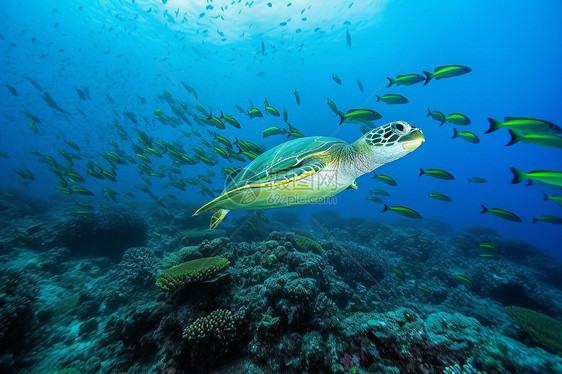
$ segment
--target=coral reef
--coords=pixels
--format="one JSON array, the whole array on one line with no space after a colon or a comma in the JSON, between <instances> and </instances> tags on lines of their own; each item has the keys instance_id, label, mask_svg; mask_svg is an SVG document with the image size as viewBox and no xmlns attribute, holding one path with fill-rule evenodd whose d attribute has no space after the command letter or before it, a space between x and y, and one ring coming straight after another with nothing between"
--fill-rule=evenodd
<instances>
[{"instance_id":1,"label":"coral reef","mask_svg":"<svg viewBox=\"0 0 562 374\"><path fill-rule=\"evenodd\" d=\"M170 291L182 285L194 282L207 281L212 281L218 274L226 269L231 264L225 257L208 257L185 262L165 270L159 275L156 284L159 288L165 291Z\"/></svg>"},{"instance_id":2,"label":"coral reef","mask_svg":"<svg viewBox=\"0 0 562 374\"><path fill-rule=\"evenodd\" d=\"M0 275L0 331L3 347L0 365L3 371L94 373L99 372L230 373L234 372L419 373L533 373L562 372L559 335L555 321L562 319L562 291L557 280L560 264L535 248L506 239L485 228L472 228L456 234L440 223L387 225L364 219L342 219L335 211L312 215L310 227L317 231L291 228L282 216L270 221L262 214L239 215L240 229L225 224L224 231L179 227L179 222L192 222L179 210L177 219L168 211L158 208L145 224L134 218L110 218L103 215L38 225L31 216L25 219L32 242L5 241L1 257L8 269ZM113 254L107 253L106 241L115 236L113 230L94 230L102 218L104 227L115 225L136 232L141 238L123 240ZM479 257L475 244L479 240L491 241L504 250L515 247L515 256L500 255L492 260ZM161 234L146 238L144 231L148 225ZM93 231L108 236L92 240ZM36 249L39 241L47 243L43 250ZM55 241L42 241L54 233ZM522 329L510 320L511 314Z\"/></svg>"},{"instance_id":3,"label":"coral reef","mask_svg":"<svg viewBox=\"0 0 562 374\"><path fill-rule=\"evenodd\" d=\"M506 308L509 315L520 325L523 330L529 334L536 343L557 354L562 356L562 324L546 315L526 308L512 306Z\"/></svg>"}]
</instances>

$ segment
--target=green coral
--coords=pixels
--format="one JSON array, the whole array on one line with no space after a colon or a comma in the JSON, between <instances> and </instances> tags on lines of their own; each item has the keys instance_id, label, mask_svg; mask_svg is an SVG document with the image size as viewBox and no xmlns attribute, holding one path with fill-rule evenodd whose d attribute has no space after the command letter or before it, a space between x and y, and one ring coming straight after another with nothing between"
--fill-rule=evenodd
<instances>
[{"instance_id":1,"label":"green coral","mask_svg":"<svg viewBox=\"0 0 562 374\"><path fill-rule=\"evenodd\" d=\"M170 291L181 285L194 282L209 281L218 276L223 271L229 267L230 261L223 257L210 257L206 258L202 258L182 263L178 265L163 271L158 277L156 284L159 288L165 291Z\"/></svg>"},{"instance_id":2,"label":"green coral","mask_svg":"<svg viewBox=\"0 0 562 374\"><path fill-rule=\"evenodd\" d=\"M526 308L520 307L512 306L506 308L508 313L520 326L524 330L530 335L533 340L543 347L561 356L562 356L562 324L548 316Z\"/></svg>"},{"instance_id":3,"label":"green coral","mask_svg":"<svg viewBox=\"0 0 562 374\"><path fill-rule=\"evenodd\" d=\"M295 234L294 239L297 249L302 252L312 252L318 255L323 255L324 251L321 245L313 239L309 237L299 234Z\"/></svg>"},{"instance_id":4,"label":"green coral","mask_svg":"<svg viewBox=\"0 0 562 374\"><path fill-rule=\"evenodd\" d=\"M226 345L233 341L236 329L232 312L230 310L218 309L204 317L200 317L184 329L182 337L188 340L195 340L197 341L211 338L214 341Z\"/></svg>"}]
</instances>

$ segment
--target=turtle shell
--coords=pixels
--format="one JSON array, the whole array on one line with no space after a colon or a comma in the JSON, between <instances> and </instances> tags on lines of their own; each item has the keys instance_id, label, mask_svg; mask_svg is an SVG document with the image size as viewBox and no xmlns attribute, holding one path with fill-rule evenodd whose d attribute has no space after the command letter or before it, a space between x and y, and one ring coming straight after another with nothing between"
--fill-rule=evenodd
<instances>
[{"instance_id":1,"label":"turtle shell","mask_svg":"<svg viewBox=\"0 0 562 374\"><path fill-rule=\"evenodd\" d=\"M277 145L259 156L249 164L239 173L234 178L226 187L225 192L244 187L271 182L274 182L280 178L286 179L287 172L298 169L306 162L310 161L313 158L319 157L325 159L324 155L332 149L346 145L348 144L339 139L330 137L306 137L293 140Z\"/></svg>"}]
</instances>

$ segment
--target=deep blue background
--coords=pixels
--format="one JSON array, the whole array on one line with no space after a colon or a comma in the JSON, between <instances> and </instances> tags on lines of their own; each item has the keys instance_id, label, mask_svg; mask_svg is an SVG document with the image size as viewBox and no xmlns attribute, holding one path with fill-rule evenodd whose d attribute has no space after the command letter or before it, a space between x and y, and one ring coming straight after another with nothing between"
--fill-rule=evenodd
<instances>
[{"instance_id":1,"label":"deep blue background","mask_svg":"<svg viewBox=\"0 0 562 374\"><path fill-rule=\"evenodd\" d=\"M510 136L505 129L484 136L489 117L522 116L541 118L561 125L560 102L562 95L561 2L489 1L459 2L442 1L338 2L273 2L270 8L265 0L248 6L243 2L220 9L231 2L195 3L183 1L95 1L3 1L0 7L0 44L3 56L0 81L16 88L20 96L15 97L4 87L0 87L1 116L0 149L9 154L9 159L0 158L2 187L46 197L56 193L57 178L28 151L32 148L54 156L60 148L73 151L63 144L69 138L93 155L112 150L106 141L115 140L133 156L129 143L120 141L109 126L115 118L134 135L134 126L122 113L129 110L137 114L140 129L161 140L175 141L181 133L152 119L156 107L170 114L169 106L154 101L164 89L188 104L197 103L173 81L185 81L197 90L200 105L218 114L222 110L235 116L243 124L241 130L228 127L223 135L253 141L270 147L282 140L279 136L261 140L261 130L272 125L282 125L282 120L270 116L250 120L239 114L233 104L249 108L249 99L263 110L264 96L279 110L287 108L290 123L307 135L329 135L352 141L361 135L358 124L338 125L339 120L325 103L328 96L343 110L362 106L382 113L380 124L403 118L424 131L427 141L411 155L377 170L396 178L399 187L389 187L366 176L358 180L360 190L341 193L334 208L346 216L365 216L391 222L397 216L364 199L370 188L382 188L392 193L388 205L404 205L417 210L426 219L444 220L456 229L471 225L488 226L509 237L522 238L562 257L562 227L545 223L531 224L531 218L543 215L562 215L562 208L542 198L542 192L562 193L536 186L511 185L510 165L526 171L538 169L562 170L562 151L524 143L505 148ZM412 86L386 88L388 76L426 71L446 64L462 64L474 69L469 75ZM470 117L472 124L458 129L472 131L480 137L481 144L470 144L460 139L452 139L452 124L442 125L425 116L428 107L445 113L460 112ZM134 167L120 167L116 184L89 179L85 186L97 192L103 187L134 191L140 200L147 196L132 187L141 182ZM165 187L166 181L155 180L155 194L175 193L181 200L207 202L192 186L185 192ZM513 211L525 222L513 223L488 214L479 215L481 204ZM62 114L47 106L26 77L36 80L66 111ZM398 93L408 97L410 104L392 106L375 102L374 94ZM418 175L420 167L445 169L455 175L456 181L444 181ZM24 189L11 169L27 166L37 179ZM39 136L31 132L21 110L29 110L41 119ZM182 167L183 177L194 177L206 171L206 165ZM427 193L438 191L451 196L453 204L428 199ZM89 86L92 100L81 101L74 87ZM467 179L476 176L486 178L489 184L467 184ZM303 215L319 207L290 208ZM187 148L199 145L195 140L181 138ZM297 107L293 94L296 87L303 101ZM334 72L344 81L340 87L331 78ZM355 79L360 78L366 90L361 94ZM346 46L346 29L351 34L352 46ZM222 182L215 177L215 188L222 189ZM103 94L109 94L116 102L112 105ZM138 96L149 100L143 106ZM76 170L85 175L83 164ZM287 26L278 25L290 18Z\"/></svg>"}]
</instances>

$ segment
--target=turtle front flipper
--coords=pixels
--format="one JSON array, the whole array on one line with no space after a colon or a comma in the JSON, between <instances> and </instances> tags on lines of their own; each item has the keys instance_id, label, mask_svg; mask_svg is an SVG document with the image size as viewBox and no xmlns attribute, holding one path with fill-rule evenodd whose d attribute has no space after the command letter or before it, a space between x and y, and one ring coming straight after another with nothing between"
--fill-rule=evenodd
<instances>
[{"instance_id":1,"label":"turtle front flipper","mask_svg":"<svg viewBox=\"0 0 562 374\"><path fill-rule=\"evenodd\" d=\"M216 228L225 217L230 210L226 209L218 209L213 215L211 219L210 228L211 230Z\"/></svg>"}]
</instances>

